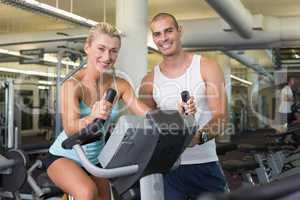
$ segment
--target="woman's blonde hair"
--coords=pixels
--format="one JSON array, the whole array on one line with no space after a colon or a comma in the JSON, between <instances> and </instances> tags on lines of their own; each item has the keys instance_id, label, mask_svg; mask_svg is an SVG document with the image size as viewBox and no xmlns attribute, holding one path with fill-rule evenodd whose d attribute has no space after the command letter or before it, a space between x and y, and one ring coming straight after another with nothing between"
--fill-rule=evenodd
<instances>
[{"instance_id":1,"label":"woman's blonde hair","mask_svg":"<svg viewBox=\"0 0 300 200\"><path fill-rule=\"evenodd\" d=\"M95 37L95 35L100 33L109 35L111 37L115 37L119 39L121 42L121 37L120 32L116 27L108 23L104 22L101 22L91 28L89 32L89 36L88 36L86 41L90 44L93 40Z\"/></svg>"}]
</instances>

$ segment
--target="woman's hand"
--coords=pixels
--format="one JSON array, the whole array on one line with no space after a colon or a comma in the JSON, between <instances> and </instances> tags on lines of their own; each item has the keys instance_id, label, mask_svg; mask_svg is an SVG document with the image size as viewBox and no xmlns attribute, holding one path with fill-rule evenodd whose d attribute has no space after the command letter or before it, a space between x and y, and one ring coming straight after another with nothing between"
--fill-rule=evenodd
<instances>
[{"instance_id":1,"label":"woman's hand","mask_svg":"<svg viewBox=\"0 0 300 200\"><path fill-rule=\"evenodd\" d=\"M196 105L194 99L195 98L191 96L189 100L186 102L188 103L186 103L181 100L178 105L178 109L180 113L189 115L193 115L197 112Z\"/></svg>"},{"instance_id":2,"label":"woman's hand","mask_svg":"<svg viewBox=\"0 0 300 200\"><path fill-rule=\"evenodd\" d=\"M95 119L101 119L106 120L108 119L112 109L112 104L103 98L99 101L96 101L94 104L92 108L91 115Z\"/></svg>"}]
</instances>

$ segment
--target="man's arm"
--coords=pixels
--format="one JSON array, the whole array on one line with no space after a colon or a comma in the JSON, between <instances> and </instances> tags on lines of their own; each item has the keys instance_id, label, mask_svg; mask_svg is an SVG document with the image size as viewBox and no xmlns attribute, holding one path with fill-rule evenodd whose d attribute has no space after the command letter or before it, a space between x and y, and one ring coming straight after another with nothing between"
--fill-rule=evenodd
<instances>
[{"instance_id":1,"label":"man's arm","mask_svg":"<svg viewBox=\"0 0 300 200\"><path fill-rule=\"evenodd\" d=\"M207 139L211 139L221 135L225 132L223 131L226 116L227 114L227 99L225 91L225 87L224 76L222 71L216 62L203 57L201 60L201 74L206 86L206 95L207 99L208 107L212 114L212 118L205 126L201 128L195 136L199 144L204 143L202 135L205 131L208 137Z\"/></svg>"},{"instance_id":2,"label":"man's arm","mask_svg":"<svg viewBox=\"0 0 300 200\"><path fill-rule=\"evenodd\" d=\"M129 83L129 82L124 79L120 78L118 78L118 91L120 92L120 96L121 98L124 102L130 112L135 114L136 115L143 116L151 109L141 101L139 101L135 94L133 89Z\"/></svg>"},{"instance_id":3,"label":"man's arm","mask_svg":"<svg viewBox=\"0 0 300 200\"><path fill-rule=\"evenodd\" d=\"M155 109L157 107L155 102L153 98L153 82L154 74L155 73L151 72L144 77L141 83L139 90L139 100L141 100L141 101L152 109Z\"/></svg>"}]
</instances>

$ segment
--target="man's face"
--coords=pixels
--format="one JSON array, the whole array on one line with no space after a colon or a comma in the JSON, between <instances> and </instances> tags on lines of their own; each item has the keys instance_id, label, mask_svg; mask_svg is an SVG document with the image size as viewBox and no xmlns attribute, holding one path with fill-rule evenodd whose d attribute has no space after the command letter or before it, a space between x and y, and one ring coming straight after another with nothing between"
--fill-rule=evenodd
<instances>
[{"instance_id":1,"label":"man's face","mask_svg":"<svg viewBox=\"0 0 300 200\"><path fill-rule=\"evenodd\" d=\"M296 79L292 78L290 80L290 84L292 87L295 83L295 80Z\"/></svg>"},{"instance_id":2,"label":"man's face","mask_svg":"<svg viewBox=\"0 0 300 200\"><path fill-rule=\"evenodd\" d=\"M181 34L181 29L180 27L177 29L173 20L169 17L160 17L151 23L151 28L153 40L160 52L165 56L171 56L179 52L181 48L181 40L180 42Z\"/></svg>"}]
</instances>

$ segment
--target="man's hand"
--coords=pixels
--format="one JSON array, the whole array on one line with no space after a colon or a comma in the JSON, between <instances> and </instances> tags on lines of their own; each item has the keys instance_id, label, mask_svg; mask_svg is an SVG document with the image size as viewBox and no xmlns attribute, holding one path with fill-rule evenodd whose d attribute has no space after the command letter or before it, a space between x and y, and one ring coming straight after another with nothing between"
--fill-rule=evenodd
<instances>
[{"instance_id":1,"label":"man's hand","mask_svg":"<svg viewBox=\"0 0 300 200\"><path fill-rule=\"evenodd\" d=\"M198 132L196 132L193 137L191 141L191 142L188 147L194 147L194 146L199 144L201 134Z\"/></svg>"},{"instance_id":2,"label":"man's hand","mask_svg":"<svg viewBox=\"0 0 300 200\"><path fill-rule=\"evenodd\" d=\"M194 99L195 98L191 96L189 100L186 102L188 103L186 103L181 100L178 105L178 109L181 114L193 115L197 112L196 105Z\"/></svg>"}]
</instances>

